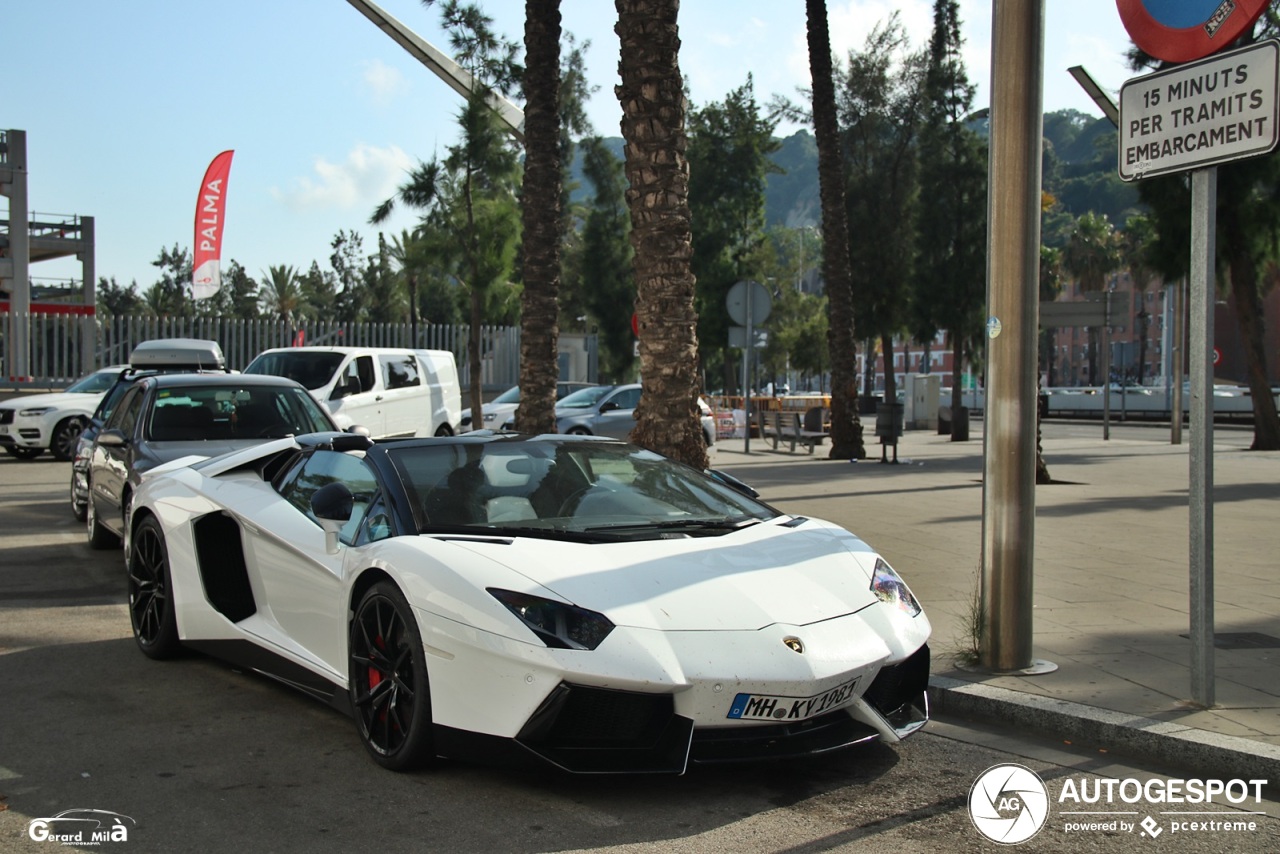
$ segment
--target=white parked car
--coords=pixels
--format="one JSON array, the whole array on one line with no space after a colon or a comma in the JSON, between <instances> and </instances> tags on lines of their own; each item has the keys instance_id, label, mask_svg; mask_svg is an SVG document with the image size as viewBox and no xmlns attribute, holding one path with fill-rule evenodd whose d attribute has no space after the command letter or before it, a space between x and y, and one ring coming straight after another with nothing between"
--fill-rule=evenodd
<instances>
[{"instance_id":1,"label":"white parked car","mask_svg":"<svg viewBox=\"0 0 1280 854\"><path fill-rule=\"evenodd\" d=\"M24 459L33 459L47 450L59 461L70 461L74 456L79 436L103 396L127 365L117 365L101 369L81 379L62 392L25 395L0 402L0 445L9 455Z\"/></svg>"},{"instance_id":2,"label":"white parked car","mask_svg":"<svg viewBox=\"0 0 1280 854\"><path fill-rule=\"evenodd\" d=\"M520 387L513 386L482 406L482 421L478 424L473 424L470 407L464 408L461 413L459 433L482 429L504 429L506 424L514 422L515 413L520 403ZM572 393L584 388L593 387L595 383L564 381L558 381L556 395L557 402Z\"/></svg>"},{"instance_id":3,"label":"white parked car","mask_svg":"<svg viewBox=\"0 0 1280 854\"><path fill-rule=\"evenodd\" d=\"M599 437L484 434L374 442L364 435L329 433L283 438L203 461L181 460L154 469L136 493L130 518L128 605L135 642L149 658L169 658L189 647L273 676L351 714L370 757L385 768L402 771L442 757L494 759L584 773L682 773L692 764L809 756L874 740L894 743L919 730L928 719L929 621L906 584L868 544L836 524L779 511L718 479L632 445Z\"/></svg>"}]
</instances>

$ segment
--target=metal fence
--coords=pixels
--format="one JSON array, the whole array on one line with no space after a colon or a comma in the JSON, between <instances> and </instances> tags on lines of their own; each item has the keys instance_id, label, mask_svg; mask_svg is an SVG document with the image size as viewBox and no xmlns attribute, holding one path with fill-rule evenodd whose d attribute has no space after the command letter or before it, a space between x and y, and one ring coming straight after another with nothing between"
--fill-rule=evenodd
<instances>
[{"instance_id":1,"label":"metal fence","mask_svg":"<svg viewBox=\"0 0 1280 854\"><path fill-rule=\"evenodd\" d=\"M419 324L416 339L410 324L318 322L295 327L279 321L199 317L190 318L125 316L99 318L65 315L0 313L0 335L4 341L0 381L17 388L41 389L62 387L97 368L126 363L134 347L142 341L174 337L209 339L219 342L231 369L241 370L262 350L302 343L309 345L410 348L444 350L454 353L464 387L471 380L467 351L468 325ZM487 388L505 388L517 383L519 375L519 327L483 326L481 332L482 384ZM12 325L25 322L30 332L29 377L10 377Z\"/></svg>"}]
</instances>

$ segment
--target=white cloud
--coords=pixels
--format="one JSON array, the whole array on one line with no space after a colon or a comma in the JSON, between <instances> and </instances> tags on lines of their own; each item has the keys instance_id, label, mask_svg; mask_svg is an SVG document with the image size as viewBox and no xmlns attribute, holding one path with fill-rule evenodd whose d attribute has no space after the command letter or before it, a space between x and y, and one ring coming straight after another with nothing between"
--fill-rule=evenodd
<instances>
[{"instance_id":1,"label":"white cloud","mask_svg":"<svg viewBox=\"0 0 1280 854\"><path fill-rule=\"evenodd\" d=\"M297 212L337 209L348 210L365 208L369 210L393 194L414 164L411 157L396 145L381 148L360 143L347 154L343 162L335 163L322 156L316 158L313 165L314 175L299 177L289 189L270 188L272 196Z\"/></svg>"},{"instance_id":2,"label":"white cloud","mask_svg":"<svg viewBox=\"0 0 1280 854\"><path fill-rule=\"evenodd\" d=\"M380 60L375 59L364 63L362 78L365 85L371 93L375 104L379 106L387 106L401 92L407 90L407 84L399 69L388 65Z\"/></svg>"}]
</instances>

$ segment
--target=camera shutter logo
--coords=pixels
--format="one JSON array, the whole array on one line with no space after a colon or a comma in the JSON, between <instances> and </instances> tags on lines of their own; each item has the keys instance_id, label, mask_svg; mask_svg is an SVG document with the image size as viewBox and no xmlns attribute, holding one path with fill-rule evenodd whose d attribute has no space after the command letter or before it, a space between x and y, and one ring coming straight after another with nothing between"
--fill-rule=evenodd
<instances>
[{"instance_id":1,"label":"camera shutter logo","mask_svg":"<svg viewBox=\"0 0 1280 854\"><path fill-rule=\"evenodd\" d=\"M1049 799L1047 788L1038 774L1022 765L1002 764L989 768L976 779L970 791L968 807L971 819L975 827L983 836L997 843L1013 845L1029 840L1042 829L1048 817Z\"/></svg>"}]
</instances>

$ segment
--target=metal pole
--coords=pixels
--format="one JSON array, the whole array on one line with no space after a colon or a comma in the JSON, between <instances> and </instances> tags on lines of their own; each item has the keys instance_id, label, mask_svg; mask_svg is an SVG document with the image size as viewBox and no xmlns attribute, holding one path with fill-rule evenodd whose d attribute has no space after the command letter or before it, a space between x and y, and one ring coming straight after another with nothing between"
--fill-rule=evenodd
<instances>
[{"instance_id":1,"label":"metal pole","mask_svg":"<svg viewBox=\"0 0 1280 854\"><path fill-rule=\"evenodd\" d=\"M1032 660L1032 596L1034 532L1038 287L1040 228L1044 0L995 0L993 7L989 195L988 278L988 366L984 428L984 454L981 666L997 672L1046 672L1056 665Z\"/></svg>"},{"instance_id":2,"label":"metal pole","mask_svg":"<svg viewBox=\"0 0 1280 854\"><path fill-rule=\"evenodd\" d=\"M744 437L744 453L750 453L750 435L752 427L751 390L751 358L753 354L753 317L752 294L753 288L749 282L746 286L746 314L745 337L743 356L743 380L745 428Z\"/></svg>"},{"instance_id":3,"label":"metal pole","mask_svg":"<svg viewBox=\"0 0 1280 854\"><path fill-rule=\"evenodd\" d=\"M1111 301L1112 291L1108 290L1104 297L1104 324L1102 330L1103 343L1102 350L1102 389L1104 397L1103 404L1103 440L1110 440L1110 396L1109 381L1111 370Z\"/></svg>"},{"instance_id":4,"label":"metal pole","mask_svg":"<svg viewBox=\"0 0 1280 854\"><path fill-rule=\"evenodd\" d=\"M1192 699L1205 708L1214 704L1213 506L1211 500L1213 484L1213 395L1212 372L1215 253L1216 234L1215 229L1217 168L1211 167L1192 172L1190 299L1191 446L1190 451L1190 597L1191 687Z\"/></svg>"},{"instance_id":5,"label":"metal pole","mask_svg":"<svg viewBox=\"0 0 1280 854\"><path fill-rule=\"evenodd\" d=\"M1178 445L1182 444L1183 411L1184 357L1186 342L1186 280L1179 280L1174 287L1174 316L1172 374L1173 382L1171 424L1171 444Z\"/></svg>"}]
</instances>

